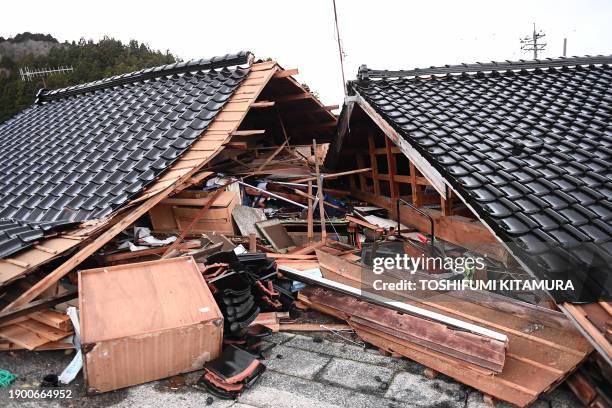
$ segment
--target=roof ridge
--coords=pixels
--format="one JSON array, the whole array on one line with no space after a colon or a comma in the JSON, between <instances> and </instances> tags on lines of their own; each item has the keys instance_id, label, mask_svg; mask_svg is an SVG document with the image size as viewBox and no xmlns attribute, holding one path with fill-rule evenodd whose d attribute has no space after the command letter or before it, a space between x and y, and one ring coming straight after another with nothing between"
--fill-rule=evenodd
<instances>
[{"instance_id":1,"label":"roof ridge","mask_svg":"<svg viewBox=\"0 0 612 408\"><path fill-rule=\"evenodd\" d=\"M240 65L252 62L252 54L248 51L242 51L236 54L227 54L223 56L216 56L209 59L191 60L183 62L177 62L160 66L148 68L124 74L113 76L92 82L53 90L41 89L37 92L35 103L39 104L43 102L51 101L71 96L113 87L129 83L175 74Z\"/></svg>"},{"instance_id":2,"label":"roof ridge","mask_svg":"<svg viewBox=\"0 0 612 408\"><path fill-rule=\"evenodd\" d=\"M478 62L470 64L447 65L438 67L421 68L417 68L410 70L376 70L370 69L365 65L360 65L356 79L360 80L378 78L386 78L415 77L427 75L463 73L483 71L518 70L540 68L547 68L579 65L608 64L612 64L612 55L601 55L593 56L588 55L581 57L566 57L512 61L508 60L501 62L494 61L487 63Z\"/></svg>"}]
</instances>

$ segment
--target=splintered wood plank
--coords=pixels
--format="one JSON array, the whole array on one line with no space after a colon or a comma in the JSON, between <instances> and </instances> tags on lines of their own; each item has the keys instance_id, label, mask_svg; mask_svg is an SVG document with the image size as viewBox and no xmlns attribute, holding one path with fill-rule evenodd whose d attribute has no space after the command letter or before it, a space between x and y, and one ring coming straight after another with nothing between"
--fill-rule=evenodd
<instances>
[{"instance_id":1,"label":"splintered wood plank","mask_svg":"<svg viewBox=\"0 0 612 408\"><path fill-rule=\"evenodd\" d=\"M307 288L302 291L311 303L323 305L327 307L336 309L350 317L349 324L356 323L362 326L366 326L374 330L387 333L405 341L417 344L494 372L500 372L504 366L506 342L501 341L450 327L443 323L428 320L422 317L399 313L393 310L356 299L355 297L319 288Z\"/></svg>"},{"instance_id":2,"label":"splintered wood plank","mask_svg":"<svg viewBox=\"0 0 612 408\"><path fill-rule=\"evenodd\" d=\"M48 339L36 333L17 325L10 325L0 328L0 337L8 340L12 343L14 343L29 350L32 350L50 341Z\"/></svg>"},{"instance_id":3,"label":"splintered wood plank","mask_svg":"<svg viewBox=\"0 0 612 408\"><path fill-rule=\"evenodd\" d=\"M46 310L34 313L29 317L46 325L56 328L65 332L71 330L72 326L69 316L65 314L51 310Z\"/></svg>"},{"instance_id":4,"label":"splintered wood plank","mask_svg":"<svg viewBox=\"0 0 612 408\"><path fill-rule=\"evenodd\" d=\"M270 70L276 66L278 62L274 61L268 61L264 62L255 64L251 67L251 72L256 72L261 71Z\"/></svg>"},{"instance_id":5,"label":"splintered wood plank","mask_svg":"<svg viewBox=\"0 0 612 408\"><path fill-rule=\"evenodd\" d=\"M28 330L37 334L51 341L57 341L62 339L70 335L70 333L47 325L35 320L30 319L16 324L17 325Z\"/></svg>"}]
</instances>

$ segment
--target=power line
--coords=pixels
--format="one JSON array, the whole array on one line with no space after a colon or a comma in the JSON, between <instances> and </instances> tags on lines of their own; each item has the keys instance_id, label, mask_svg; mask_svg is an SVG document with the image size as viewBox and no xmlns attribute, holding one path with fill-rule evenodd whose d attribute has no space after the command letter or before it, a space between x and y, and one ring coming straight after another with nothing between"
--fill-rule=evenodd
<instances>
[{"instance_id":1,"label":"power line","mask_svg":"<svg viewBox=\"0 0 612 408\"><path fill-rule=\"evenodd\" d=\"M533 23L533 32L531 36L527 36L521 39L520 38L521 46L521 50L524 52L528 52L533 51L534 59L538 59L538 51L544 51L548 43L538 43L538 40L545 37L545 33L541 30L537 33L535 23Z\"/></svg>"},{"instance_id":2,"label":"power line","mask_svg":"<svg viewBox=\"0 0 612 408\"><path fill-rule=\"evenodd\" d=\"M341 70L343 88L345 96L347 96L346 82L345 78L344 67L344 54L342 48L340 35L338 23L337 9L335 0L332 0L334 13L335 25L336 34L338 46L339 55Z\"/></svg>"}]
</instances>

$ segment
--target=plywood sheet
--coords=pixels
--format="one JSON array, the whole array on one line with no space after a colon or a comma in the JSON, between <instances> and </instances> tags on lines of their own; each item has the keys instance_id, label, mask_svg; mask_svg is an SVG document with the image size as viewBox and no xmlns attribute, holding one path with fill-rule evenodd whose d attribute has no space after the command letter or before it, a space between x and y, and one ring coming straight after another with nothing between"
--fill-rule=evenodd
<instances>
[{"instance_id":1,"label":"plywood sheet","mask_svg":"<svg viewBox=\"0 0 612 408\"><path fill-rule=\"evenodd\" d=\"M252 233L261 238L261 236L258 230L255 226L256 223L267 219L262 208L255 208L239 205L232 210L232 216L242 236L248 236Z\"/></svg>"}]
</instances>

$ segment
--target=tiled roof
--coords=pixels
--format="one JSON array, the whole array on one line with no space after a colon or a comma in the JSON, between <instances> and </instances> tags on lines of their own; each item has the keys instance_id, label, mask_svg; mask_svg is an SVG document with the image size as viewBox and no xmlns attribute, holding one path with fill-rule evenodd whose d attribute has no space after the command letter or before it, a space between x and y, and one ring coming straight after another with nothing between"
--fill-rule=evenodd
<instances>
[{"instance_id":1,"label":"tiled roof","mask_svg":"<svg viewBox=\"0 0 612 408\"><path fill-rule=\"evenodd\" d=\"M37 223L39 222L29 222L6 219L0 220L0 258L6 257L18 251L23 248L31 245L45 236L58 231L64 228L74 225L74 222L57 221Z\"/></svg>"},{"instance_id":2,"label":"tiled roof","mask_svg":"<svg viewBox=\"0 0 612 408\"><path fill-rule=\"evenodd\" d=\"M167 168L202 134L249 71L250 53L243 52L238 54L153 68L59 90L38 92L36 104L0 125L0 219L13 219L22 222L79 221L107 216L148 185Z\"/></svg>"},{"instance_id":3,"label":"tiled roof","mask_svg":"<svg viewBox=\"0 0 612 408\"><path fill-rule=\"evenodd\" d=\"M600 297L612 299L612 282L610 268L612 257L612 80L611 57L600 56L526 62L465 65L396 72L372 71L362 67L359 80L351 84L352 91L359 94L435 167L503 241L510 243L512 252L539 277L545 279L567 279L585 284L575 292L552 292L557 300L580 301ZM550 248L559 244L564 248Z\"/></svg>"}]
</instances>

